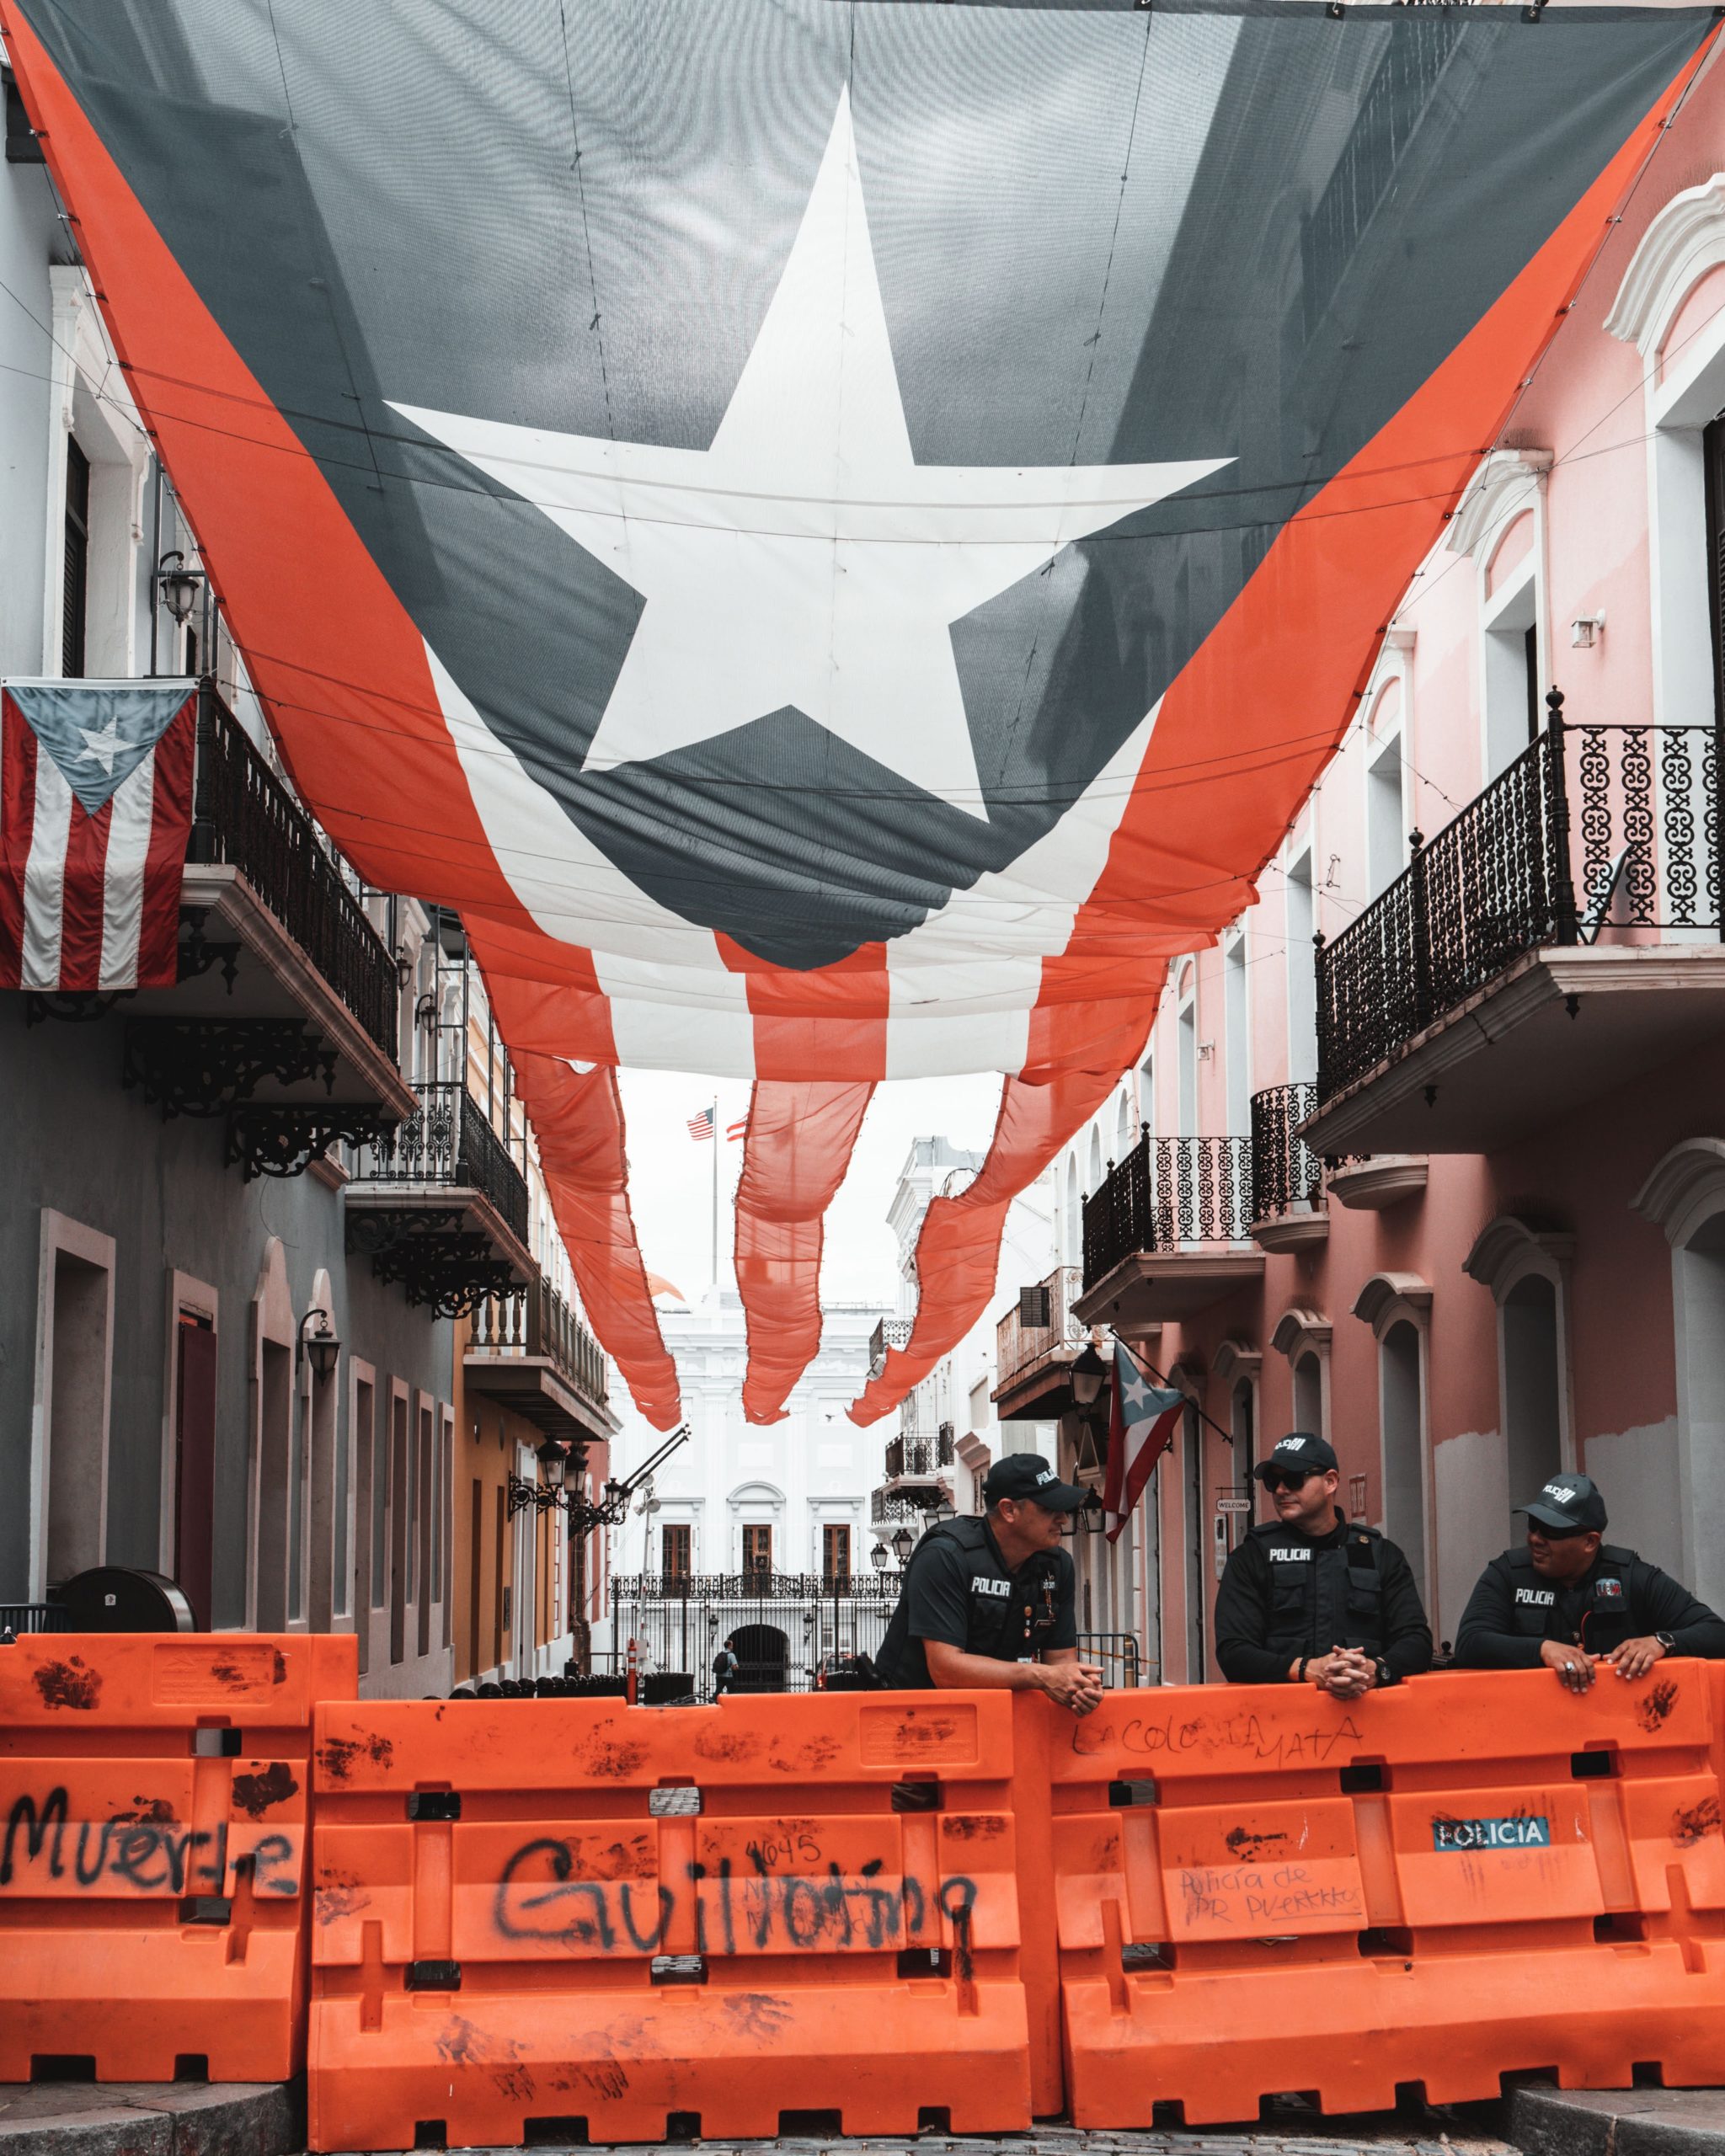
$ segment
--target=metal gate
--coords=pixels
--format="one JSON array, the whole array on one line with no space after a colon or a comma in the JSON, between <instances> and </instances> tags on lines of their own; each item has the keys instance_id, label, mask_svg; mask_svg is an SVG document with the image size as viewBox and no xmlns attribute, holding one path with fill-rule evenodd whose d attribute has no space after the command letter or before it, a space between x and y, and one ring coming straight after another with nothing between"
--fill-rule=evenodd
<instances>
[{"instance_id":1,"label":"metal gate","mask_svg":"<svg viewBox=\"0 0 1725 2156\"><path fill-rule=\"evenodd\" d=\"M814 1689L819 1668L836 1657L878 1652L900 1593L898 1576L834 1577L757 1572L728 1575L622 1575L611 1579L612 1636L620 1656L633 1638L643 1673L687 1671L698 1696L710 1699L714 1690L713 1662L724 1641L733 1638L740 1665L736 1690L804 1691Z\"/></svg>"}]
</instances>

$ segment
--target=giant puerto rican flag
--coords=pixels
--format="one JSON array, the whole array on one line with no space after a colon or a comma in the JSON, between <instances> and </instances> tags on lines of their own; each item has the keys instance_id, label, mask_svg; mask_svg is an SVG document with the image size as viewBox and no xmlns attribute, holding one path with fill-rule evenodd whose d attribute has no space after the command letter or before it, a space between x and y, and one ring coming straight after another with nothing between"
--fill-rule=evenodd
<instances>
[{"instance_id":1,"label":"giant puerto rican flag","mask_svg":"<svg viewBox=\"0 0 1725 2156\"><path fill-rule=\"evenodd\" d=\"M158 441L297 787L367 879L461 909L523 1079L585 1303L648 1412L668 1425L676 1401L628 1220L614 1065L657 1065L755 1080L736 1252L752 1342L747 1412L770 1419L817 1336L821 1222L874 1084L900 1075L995 1069L1005 1081L993 1150L971 1187L932 1207L919 1247L917 1326L856 1411L884 1413L986 1305L1006 1205L1093 1108L1146 1036L1167 963L1233 919L1348 721L1389 612L1504 420L1704 53L1711 11L999 0L472 0L340 8L308 0L153 0L147 8L1 0L8 49L146 423Z\"/></svg>"}]
</instances>

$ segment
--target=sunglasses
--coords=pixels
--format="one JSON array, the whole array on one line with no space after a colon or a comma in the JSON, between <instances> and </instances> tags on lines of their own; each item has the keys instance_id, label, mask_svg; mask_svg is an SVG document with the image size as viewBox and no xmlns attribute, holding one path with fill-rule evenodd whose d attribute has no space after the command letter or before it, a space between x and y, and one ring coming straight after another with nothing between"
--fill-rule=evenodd
<instances>
[{"instance_id":1,"label":"sunglasses","mask_svg":"<svg viewBox=\"0 0 1725 2156\"><path fill-rule=\"evenodd\" d=\"M1278 1470L1267 1471L1261 1477L1266 1490L1273 1493L1282 1491L1296 1492L1319 1470Z\"/></svg>"}]
</instances>

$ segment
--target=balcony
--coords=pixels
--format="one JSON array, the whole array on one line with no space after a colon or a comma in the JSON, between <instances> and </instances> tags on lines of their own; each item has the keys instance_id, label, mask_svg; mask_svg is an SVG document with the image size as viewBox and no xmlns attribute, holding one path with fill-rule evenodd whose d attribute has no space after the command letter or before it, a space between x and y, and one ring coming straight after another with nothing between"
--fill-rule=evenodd
<instances>
[{"instance_id":1,"label":"balcony","mask_svg":"<svg viewBox=\"0 0 1725 2156\"><path fill-rule=\"evenodd\" d=\"M955 1457L955 1435L951 1424L942 1423L934 1435L904 1429L886 1444L884 1455L884 1481L872 1494L871 1522L875 1526L925 1513L951 1494L951 1470Z\"/></svg>"},{"instance_id":2,"label":"balcony","mask_svg":"<svg viewBox=\"0 0 1725 2156\"><path fill-rule=\"evenodd\" d=\"M196 724L192 823L182 878L178 985L126 995L122 1081L168 1115L227 1119L227 1158L250 1177L302 1173L338 1138L358 1143L409 1113L413 1098L396 1065L398 984L394 961L318 830L207 681L201 686ZM86 1016L111 998L35 997L31 1017Z\"/></svg>"},{"instance_id":3,"label":"balcony","mask_svg":"<svg viewBox=\"0 0 1725 2156\"><path fill-rule=\"evenodd\" d=\"M882 1375L889 1348L904 1347L910 1338L914 1321L909 1318L883 1318L876 1323L871 1336L868 1377L871 1380Z\"/></svg>"},{"instance_id":4,"label":"balcony","mask_svg":"<svg viewBox=\"0 0 1725 2156\"><path fill-rule=\"evenodd\" d=\"M1262 1249L1273 1253L1313 1248L1327 1240L1328 1221L1322 1161L1298 1134L1300 1126L1316 1110L1316 1084L1301 1081L1259 1091L1251 1099L1251 1234Z\"/></svg>"},{"instance_id":5,"label":"balcony","mask_svg":"<svg viewBox=\"0 0 1725 2156\"><path fill-rule=\"evenodd\" d=\"M1035 1288L1022 1291L1017 1303L996 1325L996 1385L991 1396L1001 1419L1055 1420L1072 1408L1070 1368L1089 1340L1089 1330L1071 1308L1081 1289L1082 1276L1080 1267L1059 1267Z\"/></svg>"},{"instance_id":6,"label":"balcony","mask_svg":"<svg viewBox=\"0 0 1725 2156\"><path fill-rule=\"evenodd\" d=\"M549 1436L574 1446L610 1438L620 1426L607 1406L606 1362L602 1350L561 1295L541 1276L529 1284L524 1294L488 1295L476 1306L462 1362L467 1390L515 1410Z\"/></svg>"},{"instance_id":7,"label":"balcony","mask_svg":"<svg viewBox=\"0 0 1725 2156\"><path fill-rule=\"evenodd\" d=\"M1713 724L1567 723L1554 691L1547 729L1428 844L1415 835L1411 865L1375 904L1318 953L1319 1107L1300 1134L1320 1153L1425 1154L1492 1151L1725 1032L1725 946L1722 946L1717 737Z\"/></svg>"},{"instance_id":8,"label":"balcony","mask_svg":"<svg viewBox=\"0 0 1725 2156\"><path fill-rule=\"evenodd\" d=\"M1083 1292L1072 1306L1081 1321L1132 1331L1170 1321L1184 1321L1262 1277L1264 1255L1249 1241L1252 1209L1251 1141L1236 1137L1152 1138L1147 1132L1083 1203Z\"/></svg>"},{"instance_id":9,"label":"balcony","mask_svg":"<svg viewBox=\"0 0 1725 2156\"><path fill-rule=\"evenodd\" d=\"M460 1081L416 1081L414 1109L396 1130L358 1150L347 1197L348 1249L371 1256L377 1278L402 1284L409 1303L430 1305L440 1316L469 1315L489 1299L511 1294L535 1276L528 1249L528 1197L526 1182L483 1113Z\"/></svg>"}]
</instances>

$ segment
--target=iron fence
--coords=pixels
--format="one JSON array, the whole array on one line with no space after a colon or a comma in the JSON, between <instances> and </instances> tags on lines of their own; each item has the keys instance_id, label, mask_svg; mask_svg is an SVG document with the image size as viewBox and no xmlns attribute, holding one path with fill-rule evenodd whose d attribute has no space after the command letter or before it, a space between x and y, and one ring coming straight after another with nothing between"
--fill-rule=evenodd
<instances>
[{"instance_id":1,"label":"iron fence","mask_svg":"<svg viewBox=\"0 0 1725 2156\"><path fill-rule=\"evenodd\" d=\"M1236 1137L1152 1138L1146 1129L1126 1156L1110 1168L1099 1190L1085 1197L1082 1211L1085 1289L1088 1289L1127 1257L1137 1252L1167 1254L1196 1244L1244 1241L1253 1218L1251 1140Z\"/></svg>"},{"instance_id":2,"label":"iron fence","mask_svg":"<svg viewBox=\"0 0 1725 2156\"><path fill-rule=\"evenodd\" d=\"M1717 797L1718 731L1715 724L1567 723L1557 691L1551 692L1547 728L1428 844L1413 834L1409 868L1347 929L1317 952L1319 1102L1354 1082L1529 952L1547 945L1652 941L1668 936L1716 937L1725 931Z\"/></svg>"},{"instance_id":3,"label":"iron fence","mask_svg":"<svg viewBox=\"0 0 1725 2156\"><path fill-rule=\"evenodd\" d=\"M884 1452L884 1470L889 1481L907 1476L935 1476L954 1463L954 1441L951 1426L943 1424L937 1437L927 1438L899 1435L887 1444Z\"/></svg>"},{"instance_id":4,"label":"iron fence","mask_svg":"<svg viewBox=\"0 0 1725 2156\"><path fill-rule=\"evenodd\" d=\"M611 1580L612 1633L620 1653L633 1638L642 1672L687 1671L698 1696L709 1700L716 1689L712 1662L724 1641L733 1638L740 1667L734 1690L804 1691L814 1689L821 1664L839 1657L878 1653L900 1592L897 1575L742 1574L622 1575Z\"/></svg>"},{"instance_id":5,"label":"iron fence","mask_svg":"<svg viewBox=\"0 0 1725 2156\"><path fill-rule=\"evenodd\" d=\"M1081 1632L1078 1636L1078 1658L1081 1662L1097 1664L1103 1669L1104 1685L1112 1688L1137 1688L1142 1681L1142 1663L1139 1641L1130 1633Z\"/></svg>"},{"instance_id":6,"label":"iron fence","mask_svg":"<svg viewBox=\"0 0 1725 2156\"><path fill-rule=\"evenodd\" d=\"M1322 1161L1296 1134L1300 1123L1316 1111L1319 1090L1313 1081L1298 1081L1260 1091L1251 1098L1251 1177L1253 1219L1263 1221L1288 1214L1300 1205L1316 1211L1325 1203Z\"/></svg>"},{"instance_id":7,"label":"iron fence","mask_svg":"<svg viewBox=\"0 0 1725 2156\"><path fill-rule=\"evenodd\" d=\"M487 1297L475 1310L470 1348L473 1353L504 1357L545 1358L561 1375L601 1406L607 1399L607 1368L606 1354L563 1297L541 1276L522 1293Z\"/></svg>"},{"instance_id":8,"label":"iron fence","mask_svg":"<svg viewBox=\"0 0 1725 2156\"><path fill-rule=\"evenodd\" d=\"M193 819L186 858L195 865L232 865L303 950L374 1042L393 1057L398 1049L398 982L394 961L307 816L252 744L207 679L200 684L197 716Z\"/></svg>"},{"instance_id":9,"label":"iron fence","mask_svg":"<svg viewBox=\"0 0 1725 2156\"><path fill-rule=\"evenodd\" d=\"M472 1188L487 1197L520 1241L527 1241L529 1204L526 1182L480 1107L460 1081L415 1081L416 1109L394 1129L359 1150L355 1181Z\"/></svg>"},{"instance_id":10,"label":"iron fence","mask_svg":"<svg viewBox=\"0 0 1725 2156\"><path fill-rule=\"evenodd\" d=\"M45 1603L0 1604L0 1635L45 1634L67 1632L72 1629L70 1610L61 1604Z\"/></svg>"},{"instance_id":11,"label":"iron fence","mask_svg":"<svg viewBox=\"0 0 1725 2156\"><path fill-rule=\"evenodd\" d=\"M996 1390L1001 1391L1064 1348L1081 1348L1088 1338L1088 1329L1072 1312L1070 1305L1081 1290L1082 1275L1080 1267L1058 1267L1039 1285L1046 1296L1047 1325L1026 1325L1021 1300L996 1322Z\"/></svg>"},{"instance_id":12,"label":"iron fence","mask_svg":"<svg viewBox=\"0 0 1725 2156\"><path fill-rule=\"evenodd\" d=\"M914 1322L911 1319L894 1317L878 1320L871 1335L869 1374L871 1377L879 1375L884 1369L887 1353L890 1348L903 1348L909 1340Z\"/></svg>"}]
</instances>

